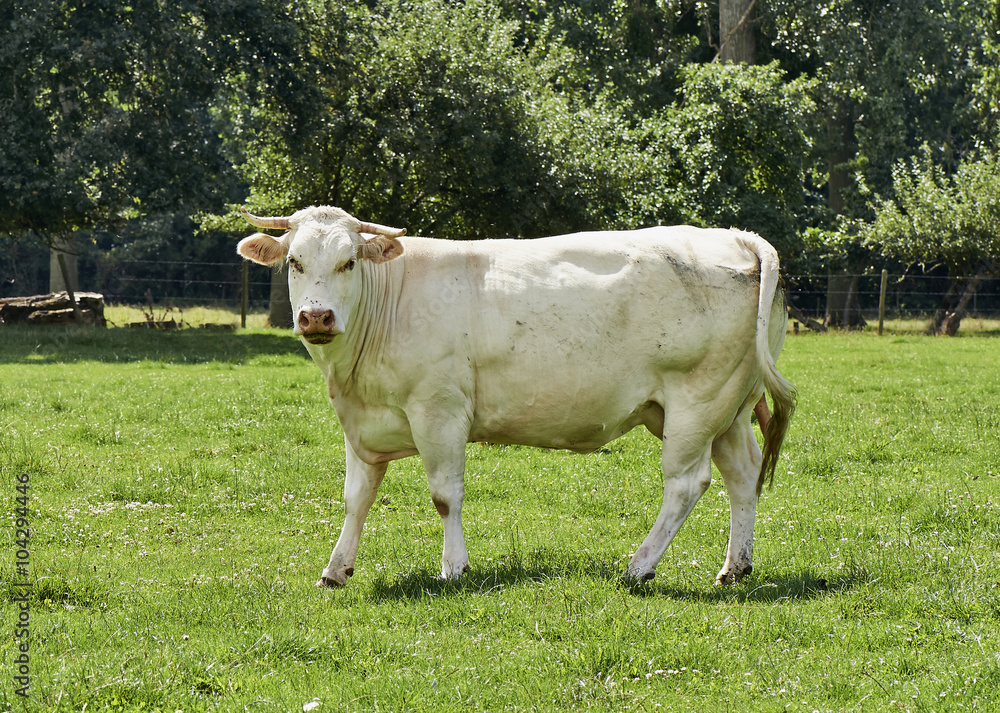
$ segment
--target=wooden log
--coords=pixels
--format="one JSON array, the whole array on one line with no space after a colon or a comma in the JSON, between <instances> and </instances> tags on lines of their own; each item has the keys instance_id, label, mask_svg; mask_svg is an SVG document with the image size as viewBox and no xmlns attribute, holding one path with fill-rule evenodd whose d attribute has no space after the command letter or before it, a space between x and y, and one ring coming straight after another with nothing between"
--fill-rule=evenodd
<instances>
[{"instance_id":1,"label":"wooden log","mask_svg":"<svg viewBox=\"0 0 1000 713\"><path fill-rule=\"evenodd\" d=\"M789 316L798 321L811 330L819 332L827 332L828 328L821 323L807 316L797 308L790 304L787 304L787 309Z\"/></svg>"},{"instance_id":2,"label":"wooden log","mask_svg":"<svg viewBox=\"0 0 1000 713\"><path fill-rule=\"evenodd\" d=\"M25 323L32 326L43 325L74 325L95 326L98 315L92 311L77 310L67 308L58 310L43 310L36 311L29 315Z\"/></svg>"},{"instance_id":3,"label":"wooden log","mask_svg":"<svg viewBox=\"0 0 1000 713\"><path fill-rule=\"evenodd\" d=\"M0 299L0 324L8 325L15 324L64 324L62 315L56 314L50 317L44 315L50 312L56 313L69 309L72 315L73 302L66 292L50 294ZM84 324L106 326L103 295L97 293L81 292L75 294L76 306L80 309Z\"/></svg>"}]
</instances>

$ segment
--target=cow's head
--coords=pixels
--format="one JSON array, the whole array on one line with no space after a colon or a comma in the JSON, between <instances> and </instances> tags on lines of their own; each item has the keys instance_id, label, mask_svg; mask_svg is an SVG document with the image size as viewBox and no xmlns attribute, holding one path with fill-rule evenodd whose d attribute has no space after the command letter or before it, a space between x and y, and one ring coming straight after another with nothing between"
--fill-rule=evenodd
<instances>
[{"instance_id":1,"label":"cow's head","mask_svg":"<svg viewBox=\"0 0 1000 713\"><path fill-rule=\"evenodd\" d=\"M287 261L290 298L294 319L293 332L312 344L326 344L345 331L354 306L358 304L363 270L357 268L359 261L382 262L402 255L403 245L396 239L404 234L404 230L359 221L339 208L320 206L303 209L288 217L257 217L242 209L246 221L259 228L285 230L280 238L259 232L242 240L236 249L244 258L267 266Z\"/></svg>"}]
</instances>

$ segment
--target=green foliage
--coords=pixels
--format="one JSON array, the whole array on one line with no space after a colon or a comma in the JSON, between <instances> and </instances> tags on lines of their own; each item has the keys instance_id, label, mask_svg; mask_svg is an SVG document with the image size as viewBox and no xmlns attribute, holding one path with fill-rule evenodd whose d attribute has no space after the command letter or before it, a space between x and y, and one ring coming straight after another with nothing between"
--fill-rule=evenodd
<instances>
[{"instance_id":1,"label":"green foliage","mask_svg":"<svg viewBox=\"0 0 1000 713\"><path fill-rule=\"evenodd\" d=\"M777 244L784 256L802 256L803 234L849 236L851 224L872 217L862 184L884 198L893 195L892 166L926 146L949 173L975 147L991 148L1000 118L1000 20L995 2L870 0L849 3L780 0L757 6L759 67L709 66L717 36L714 5L683 0L465 0L392 0L349 3L336 0L181 0L171 3L116 0L13 0L0 6L0 19L8 29L0 46L0 233L53 236L80 230L115 230L128 221L128 250L158 250L163 224L183 225L192 214L206 226L244 231L233 206L247 202L261 212L289 212L310 203L333 203L363 217L442 237L535 236L587 228L620 228L681 221L752 228ZM830 169L858 176L844 191L843 223L837 223L821 197ZM171 246L199 251L188 229L177 229ZM843 254L843 245L822 246L824 254ZM854 243L851 260L865 259Z\"/></svg>"},{"instance_id":2,"label":"green foliage","mask_svg":"<svg viewBox=\"0 0 1000 713\"><path fill-rule=\"evenodd\" d=\"M499 0L503 13L519 22L517 43L524 45L538 71L542 73L548 85L575 103L585 104L598 97L613 96L615 104L624 104L641 116L650 116L674 100L679 68L694 58L699 41L689 34L685 21L690 9L683 0L660 2L653 0L574 0L570 2L552 2L548 0Z\"/></svg>"},{"instance_id":3,"label":"green foliage","mask_svg":"<svg viewBox=\"0 0 1000 713\"><path fill-rule=\"evenodd\" d=\"M784 266L792 265L791 271L806 274L827 274L831 272L856 272L867 268L870 263L871 253L863 246L855 233L842 230L831 230L815 227L805 229L802 242L803 253L792 257Z\"/></svg>"},{"instance_id":4,"label":"green foliage","mask_svg":"<svg viewBox=\"0 0 1000 713\"><path fill-rule=\"evenodd\" d=\"M1000 3L995 1L991 3L984 3L978 7L978 16L977 29L981 37L981 53L977 59L980 76L973 90L972 107L981 118L984 136L996 136L1000 121Z\"/></svg>"},{"instance_id":5,"label":"green foliage","mask_svg":"<svg viewBox=\"0 0 1000 713\"><path fill-rule=\"evenodd\" d=\"M83 3L54 0L12 1L0 8L0 19L7 30L0 45L0 73L4 78L0 119L0 232L53 234L98 226L111 227L129 218L152 213L192 211L220 206L236 190L235 177L221 150L216 123L210 112L218 94L218 78L224 73L242 72L261 85L302 89L288 63L289 47L281 35L289 23L276 3L258 0L155 2L151 0L95 0Z\"/></svg>"},{"instance_id":6,"label":"green foliage","mask_svg":"<svg viewBox=\"0 0 1000 713\"><path fill-rule=\"evenodd\" d=\"M778 64L751 67L731 64L691 65L684 70L679 104L664 113L664 145L670 156L668 198L688 222L739 227L757 231L787 254L797 247L801 233L816 205L806 188L813 169L809 126L816 109L810 94L816 84L806 80L787 81Z\"/></svg>"},{"instance_id":7,"label":"green foliage","mask_svg":"<svg viewBox=\"0 0 1000 713\"><path fill-rule=\"evenodd\" d=\"M947 174L941 165L933 162L929 154L896 164L893 172L894 199L874 198L876 219L862 228L862 239L865 245L883 255L908 263L930 264L938 260L947 265L952 275L970 275L983 263L1000 264L1000 154L984 153L979 158L962 161L953 175Z\"/></svg>"},{"instance_id":8,"label":"green foliage","mask_svg":"<svg viewBox=\"0 0 1000 713\"><path fill-rule=\"evenodd\" d=\"M532 236L592 227L624 227L681 221L733 225L756 230L787 249L811 211L804 182L811 169L807 125L813 110L808 81L786 82L779 67L693 66L683 70L678 102L645 119L628 113L613 88L605 86L584 102L579 95L553 89L550 75L539 75L516 45L516 24L502 21L490 5L470 3L457 8L426 0L413 9L397 8L367 30L375 39L355 38L349 45L362 48L357 81L329 93L330 115L341 117L340 130L309 137L310 150L301 155L279 145L280 122L269 122L267 112L253 109L242 123L258 125L258 143L243 167L255 201L279 212L310 202L345 205L350 211L443 237Z\"/></svg>"},{"instance_id":9,"label":"green foliage","mask_svg":"<svg viewBox=\"0 0 1000 713\"><path fill-rule=\"evenodd\" d=\"M932 147L938 160L951 162L995 132L996 122L977 95L996 93L999 85L983 79L994 74L997 31L994 3L971 3L964 0L927 0L915 3L896 0L815 3L804 0L774 0L764 18L764 31L771 42L771 51L791 73L803 73L818 80L816 97L823 121L814 125L815 137L827 139L820 145L831 157L843 153L841 160L867 187L884 196L892 194L892 168L896 162L917 152L924 143ZM845 191L844 215L851 219L868 218L868 197L852 187Z\"/></svg>"},{"instance_id":10,"label":"green foliage","mask_svg":"<svg viewBox=\"0 0 1000 713\"><path fill-rule=\"evenodd\" d=\"M504 19L489 2L471 2L458 6L436 0L380 4L375 13L314 7L314 21L320 32L310 35L300 50L322 75L321 96L301 109L310 115L282 114L266 104L232 105L228 146L244 158L239 168L251 187L251 202L273 212L290 211L308 203L336 204L356 214L442 237L534 236L594 225L593 211L607 190L599 161L559 142L580 132L582 142L608 132L576 120L564 99L544 84L515 44L516 23Z\"/></svg>"}]
</instances>

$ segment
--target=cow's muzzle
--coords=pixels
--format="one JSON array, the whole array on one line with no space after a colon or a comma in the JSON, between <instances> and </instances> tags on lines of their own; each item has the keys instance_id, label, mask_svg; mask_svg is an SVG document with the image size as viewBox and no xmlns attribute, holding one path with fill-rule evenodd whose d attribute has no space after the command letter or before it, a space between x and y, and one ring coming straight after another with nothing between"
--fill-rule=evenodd
<instances>
[{"instance_id":1,"label":"cow's muzzle","mask_svg":"<svg viewBox=\"0 0 1000 713\"><path fill-rule=\"evenodd\" d=\"M304 309L299 311L297 319L297 330L302 337L311 344L326 344L333 340L335 336L343 331L336 322L334 312L329 309L324 310L316 309L308 310Z\"/></svg>"}]
</instances>

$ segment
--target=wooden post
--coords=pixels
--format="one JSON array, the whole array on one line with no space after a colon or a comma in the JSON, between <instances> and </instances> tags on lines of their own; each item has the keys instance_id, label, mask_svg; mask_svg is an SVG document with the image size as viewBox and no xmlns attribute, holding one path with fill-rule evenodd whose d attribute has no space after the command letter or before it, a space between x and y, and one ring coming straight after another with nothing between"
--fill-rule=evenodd
<instances>
[{"instance_id":1,"label":"wooden post","mask_svg":"<svg viewBox=\"0 0 1000 713\"><path fill-rule=\"evenodd\" d=\"M881 275L880 295L879 306L878 333L879 337L883 334L883 329L885 313L888 275L887 269L883 269Z\"/></svg>"},{"instance_id":2,"label":"wooden post","mask_svg":"<svg viewBox=\"0 0 1000 713\"><path fill-rule=\"evenodd\" d=\"M248 303L249 299L248 290L248 276L249 262L243 259L242 263L241 286L241 328L245 328L248 309Z\"/></svg>"},{"instance_id":3,"label":"wooden post","mask_svg":"<svg viewBox=\"0 0 1000 713\"><path fill-rule=\"evenodd\" d=\"M83 315L76 301L74 291L70 279L64 253L58 251L57 256L58 262L63 278L66 287L66 291L72 306L76 323L79 325L83 325Z\"/></svg>"}]
</instances>

